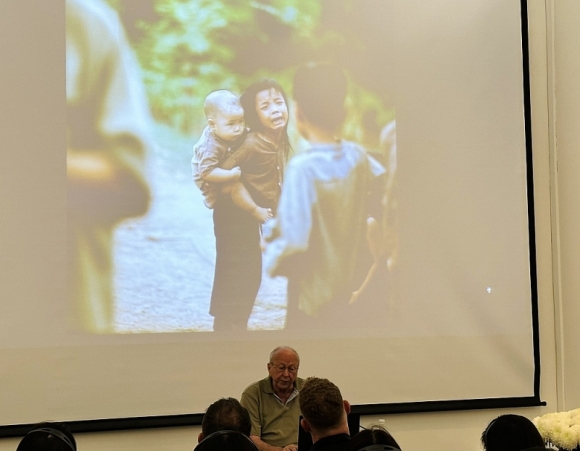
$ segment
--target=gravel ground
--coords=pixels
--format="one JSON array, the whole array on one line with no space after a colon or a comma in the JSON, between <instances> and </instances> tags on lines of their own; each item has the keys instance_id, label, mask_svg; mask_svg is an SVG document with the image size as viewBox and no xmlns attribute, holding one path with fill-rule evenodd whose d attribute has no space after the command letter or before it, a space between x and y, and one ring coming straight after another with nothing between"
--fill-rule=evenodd
<instances>
[{"instance_id":1,"label":"gravel ground","mask_svg":"<svg viewBox=\"0 0 580 451\"><path fill-rule=\"evenodd\" d=\"M191 180L189 158L183 151L180 156L167 149L158 149L149 156L147 163L147 175L152 194L152 201L148 213L143 217L123 222L116 230L114 250L115 259L116 329L121 333L196 331L210 331L213 319L208 313L215 261L215 243L211 211L204 206L201 195ZM283 328L286 306L286 281L282 278L273 279L264 275L248 326L249 330L277 330Z\"/></svg>"}]
</instances>

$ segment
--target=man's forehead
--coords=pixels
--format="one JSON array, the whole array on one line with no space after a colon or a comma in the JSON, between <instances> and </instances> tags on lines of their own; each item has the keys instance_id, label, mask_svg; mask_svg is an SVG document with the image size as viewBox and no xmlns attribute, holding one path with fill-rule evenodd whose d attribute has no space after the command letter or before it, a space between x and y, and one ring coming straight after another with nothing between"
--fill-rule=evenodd
<instances>
[{"instance_id":1,"label":"man's forehead","mask_svg":"<svg viewBox=\"0 0 580 451\"><path fill-rule=\"evenodd\" d=\"M243 118L244 114L244 111L241 106L231 106L229 107L224 109L219 112L219 116L223 119L228 120L232 119Z\"/></svg>"},{"instance_id":2,"label":"man's forehead","mask_svg":"<svg viewBox=\"0 0 580 451\"><path fill-rule=\"evenodd\" d=\"M283 98L282 94L278 90L273 87L259 92L256 96L257 102L263 102L271 100L276 100L280 98L284 99Z\"/></svg>"},{"instance_id":3,"label":"man's forehead","mask_svg":"<svg viewBox=\"0 0 580 451\"><path fill-rule=\"evenodd\" d=\"M293 350L289 349L281 349L276 352L276 353L272 355L272 361L274 362L278 361L282 361L294 363L298 363L299 359L298 356Z\"/></svg>"}]
</instances>

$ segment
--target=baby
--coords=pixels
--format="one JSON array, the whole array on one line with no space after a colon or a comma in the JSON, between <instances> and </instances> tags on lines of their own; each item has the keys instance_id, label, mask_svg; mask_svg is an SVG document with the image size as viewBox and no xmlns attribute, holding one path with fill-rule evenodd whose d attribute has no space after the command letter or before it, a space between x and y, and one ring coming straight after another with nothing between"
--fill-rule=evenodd
<instances>
[{"instance_id":1,"label":"baby","mask_svg":"<svg viewBox=\"0 0 580 451\"><path fill-rule=\"evenodd\" d=\"M236 205L249 213L261 223L265 222L273 216L270 209L260 207L255 203L243 184L237 181L241 178L241 168L224 169L219 167L220 163L240 146L246 136L246 130L244 126L244 112L237 96L228 90L218 90L210 93L206 98L204 104L204 110L207 120L207 126L203 131L201 136L193 148L193 156L191 161L193 178L204 197L204 203L208 208L213 209L220 192L229 194Z\"/></svg>"}]
</instances>

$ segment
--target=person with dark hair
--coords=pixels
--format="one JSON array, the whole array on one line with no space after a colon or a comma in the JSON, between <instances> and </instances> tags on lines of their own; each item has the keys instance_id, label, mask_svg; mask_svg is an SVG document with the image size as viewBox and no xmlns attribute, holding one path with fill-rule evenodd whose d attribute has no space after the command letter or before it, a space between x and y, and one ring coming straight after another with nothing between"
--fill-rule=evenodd
<instances>
[{"instance_id":1,"label":"person with dark hair","mask_svg":"<svg viewBox=\"0 0 580 451\"><path fill-rule=\"evenodd\" d=\"M260 451L296 451L298 438L298 428L300 412L298 400L303 381L298 375L300 360L297 352L289 346L279 346L272 351L267 365L268 371L268 377L249 385L244 391L241 397L241 404L248 409L252 424L250 436Z\"/></svg>"},{"instance_id":2,"label":"person with dark hair","mask_svg":"<svg viewBox=\"0 0 580 451\"><path fill-rule=\"evenodd\" d=\"M241 405L239 401L234 398L222 398L210 405L204 415L202 422L202 430L197 438L199 442L213 433L219 431L226 430L237 431L249 437L251 429L251 423L248 411Z\"/></svg>"},{"instance_id":3,"label":"person with dark hair","mask_svg":"<svg viewBox=\"0 0 580 451\"><path fill-rule=\"evenodd\" d=\"M392 435L385 429L379 426L373 426L373 427L359 432L359 433L352 437L350 444L349 451L401 451L401 448Z\"/></svg>"},{"instance_id":4,"label":"person with dark hair","mask_svg":"<svg viewBox=\"0 0 580 451\"><path fill-rule=\"evenodd\" d=\"M482 434L481 438L481 442L485 451L521 451L535 447L544 447L544 442L539 432L534 424L528 419L520 415L510 414L505 414L498 417L491 421Z\"/></svg>"},{"instance_id":5,"label":"person with dark hair","mask_svg":"<svg viewBox=\"0 0 580 451\"><path fill-rule=\"evenodd\" d=\"M238 431L226 430L222 430L213 433L203 439L194 449L194 451L257 451L256 445L253 442L248 436Z\"/></svg>"},{"instance_id":6,"label":"person with dark hair","mask_svg":"<svg viewBox=\"0 0 580 451\"><path fill-rule=\"evenodd\" d=\"M337 136L346 113L347 78L340 68L331 64L317 64L303 67L296 72L294 80L295 120L298 131L310 144L309 149L292 158L287 169L280 202L264 256L265 269L272 276L286 276L288 280L288 309L286 319L286 328L336 328L343 324L351 325L358 304L350 305L349 299L364 277L364 273L358 274L364 268L363 257L370 258L366 245L366 232L369 207L369 195L385 169L357 144L340 140Z\"/></svg>"},{"instance_id":7,"label":"person with dark hair","mask_svg":"<svg viewBox=\"0 0 580 451\"><path fill-rule=\"evenodd\" d=\"M64 423L56 422L44 422L36 425L28 432L20 442L16 451L76 451L76 442L74 437Z\"/></svg>"},{"instance_id":8,"label":"person with dark hair","mask_svg":"<svg viewBox=\"0 0 580 451\"><path fill-rule=\"evenodd\" d=\"M229 196L222 195L216 201L213 214L216 243L216 260L214 281L211 298L210 313L214 318L213 331L246 330L248 322L261 281L262 273L262 257L260 227L260 221L236 205ZM241 170L241 180L256 205L275 212L278 205L285 162L290 148L287 131L288 121L288 110L286 96L281 86L273 80L265 79L252 84L241 94L240 101L244 111L246 124L251 129L243 144L220 165L225 170L238 166Z\"/></svg>"},{"instance_id":9,"label":"person with dark hair","mask_svg":"<svg viewBox=\"0 0 580 451\"><path fill-rule=\"evenodd\" d=\"M299 403L302 416L301 425L311 435L313 444L311 448L312 451L343 451L349 449L350 439L347 416L350 411L350 404L344 400L338 387L327 379L308 377L305 382L300 393Z\"/></svg>"}]
</instances>

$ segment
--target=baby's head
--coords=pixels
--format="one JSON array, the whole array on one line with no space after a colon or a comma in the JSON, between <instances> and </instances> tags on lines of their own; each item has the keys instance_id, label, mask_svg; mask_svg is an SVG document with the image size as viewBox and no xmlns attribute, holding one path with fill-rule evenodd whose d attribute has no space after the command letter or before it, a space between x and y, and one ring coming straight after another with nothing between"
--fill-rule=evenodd
<instances>
[{"instance_id":1,"label":"baby's head","mask_svg":"<svg viewBox=\"0 0 580 451\"><path fill-rule=\"evenodd\" d=\"M224 141L233 142L243 134L244 130L244 112L238 97L228 90L218 90L210 93L206 98L204 104L204 111L207 119L208 125L213 134Z\"/></svg>"}]
</instances>

